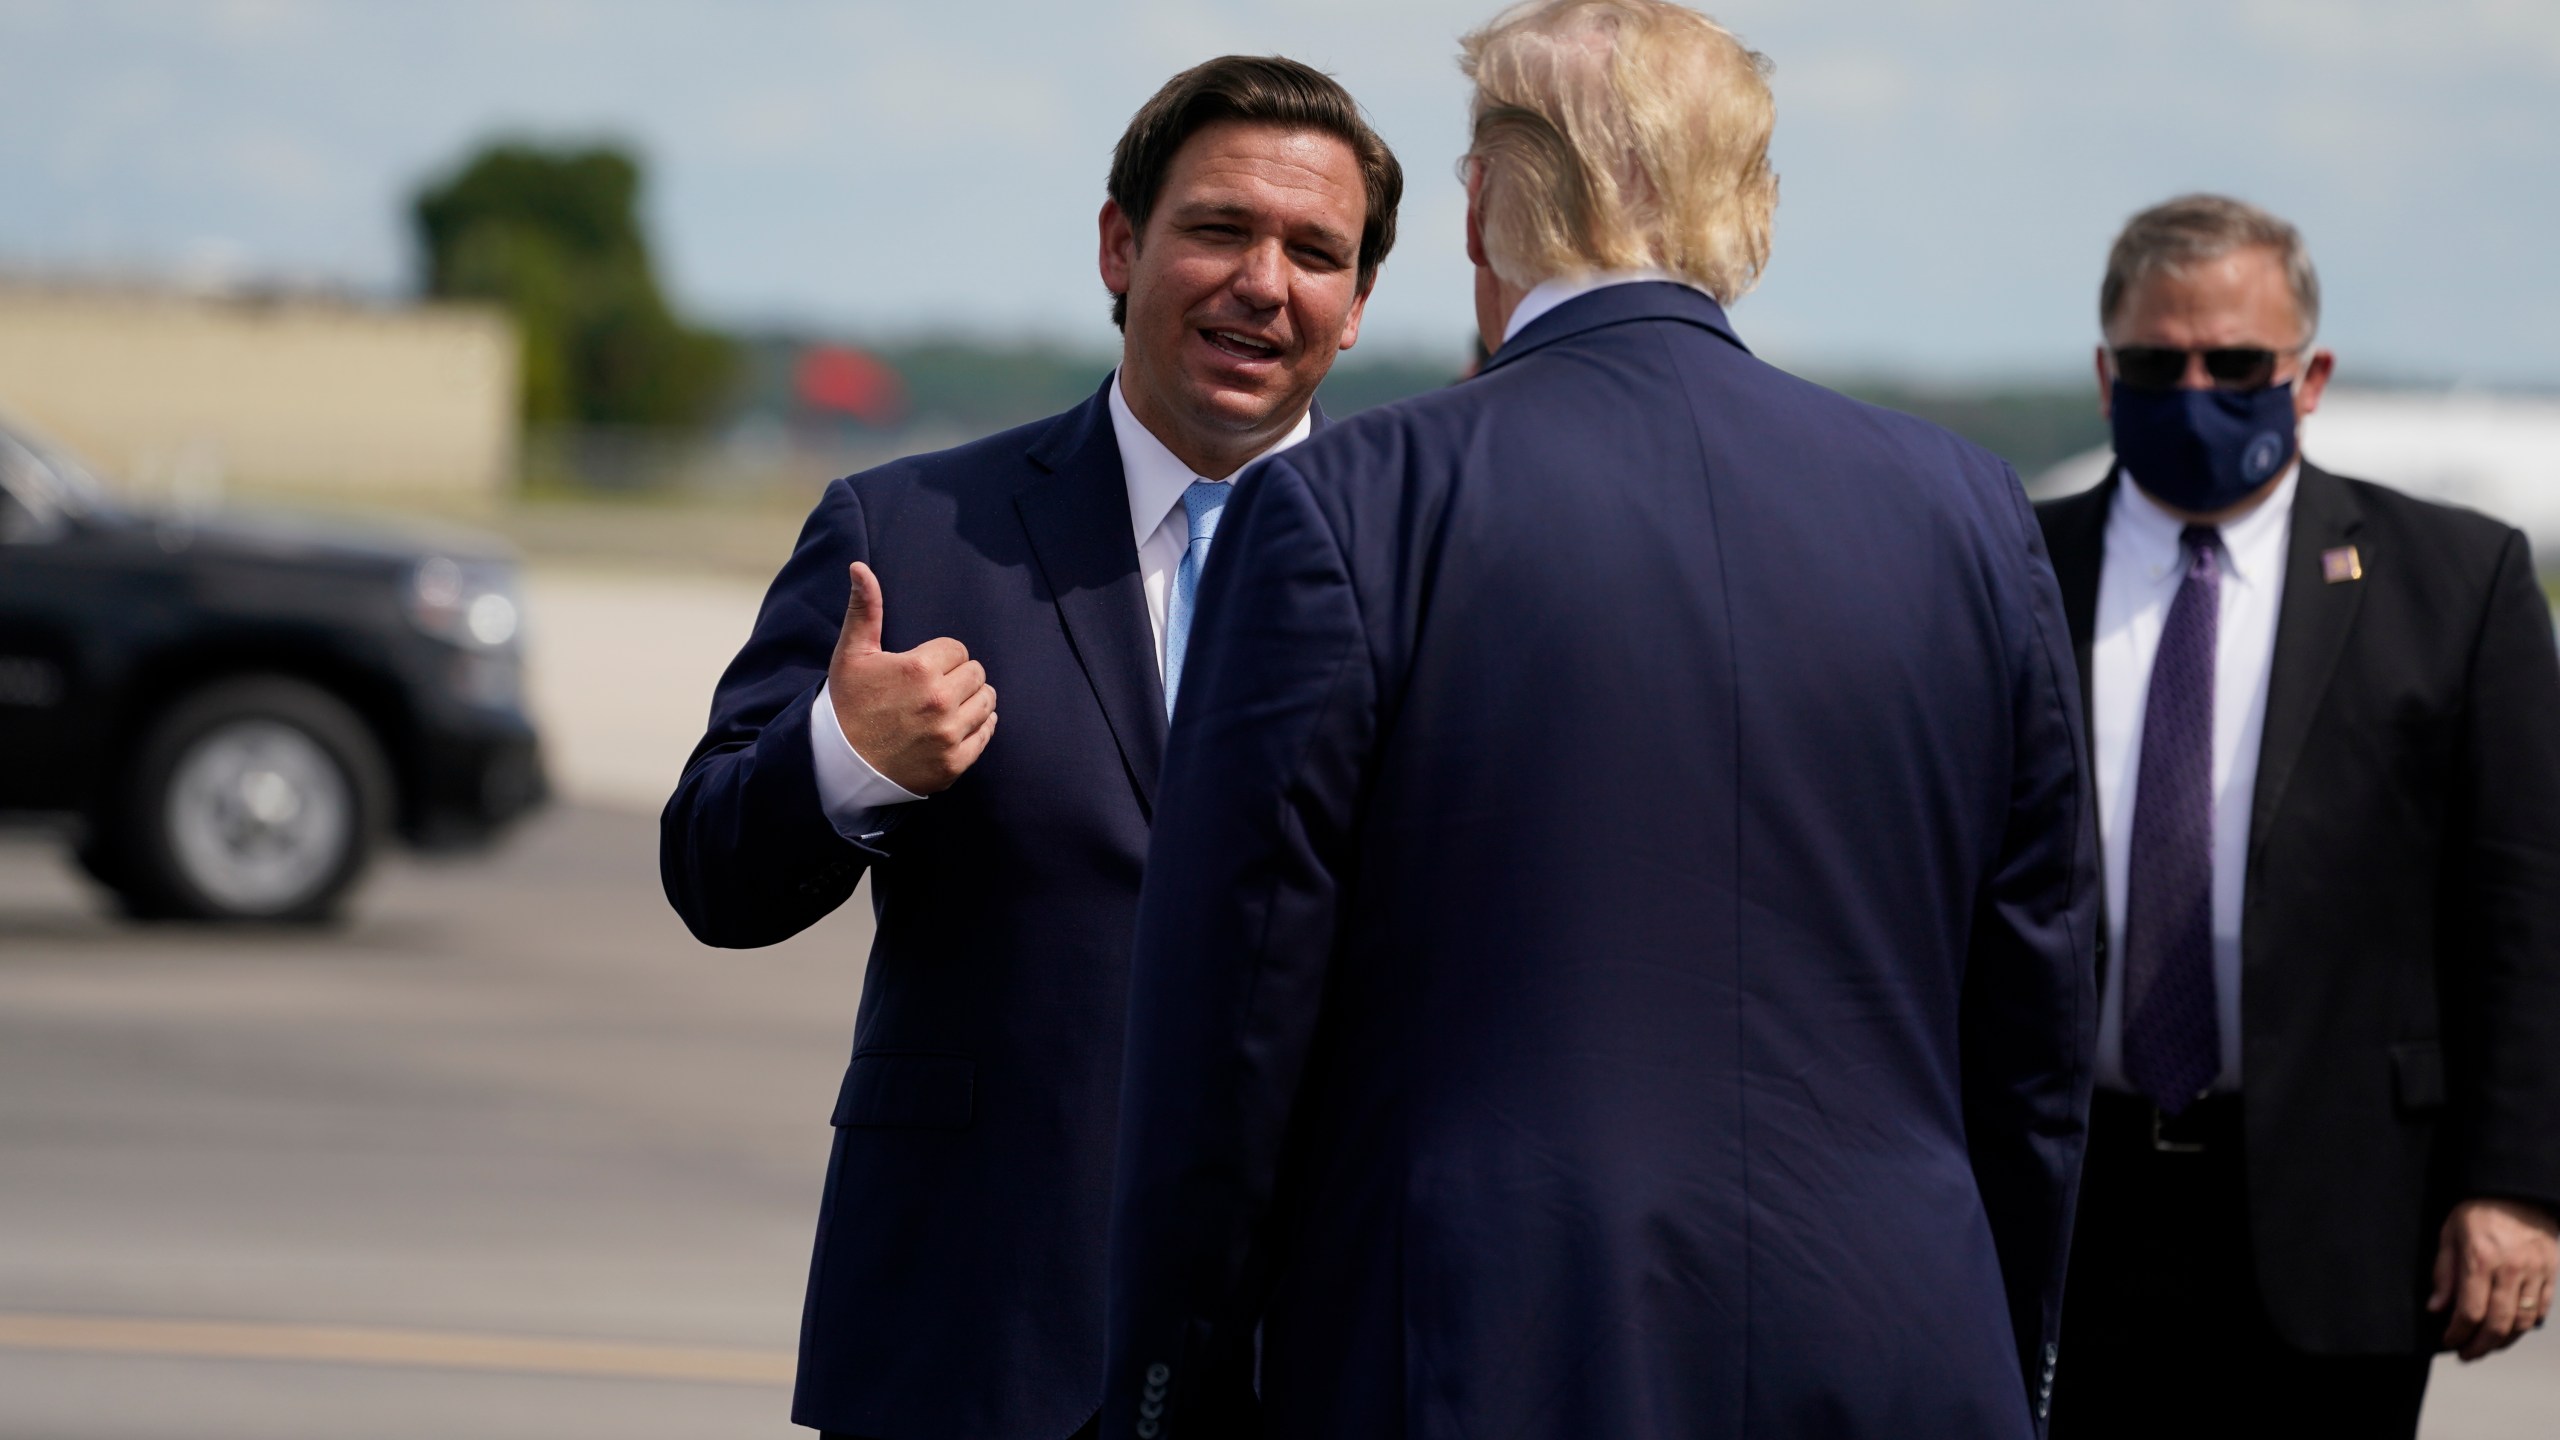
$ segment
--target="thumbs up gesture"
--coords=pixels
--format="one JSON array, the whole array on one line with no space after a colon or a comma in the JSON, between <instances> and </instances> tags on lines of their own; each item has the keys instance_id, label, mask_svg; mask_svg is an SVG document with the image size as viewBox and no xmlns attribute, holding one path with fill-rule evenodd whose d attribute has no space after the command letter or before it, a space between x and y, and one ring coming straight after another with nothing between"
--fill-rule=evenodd
<instances>
[{"instance_id":1,"label":"thumbs up gesture","mask_svg":"<svg viewBox=\"0 0 2560 1440\"><path fill-rule=\"evenodd\" d=\"M904 653L882 650L883 595L878 580L866 563L850 565L851 589L845 619L828 670L829 694L842 730L859 755L882 775L915 794L927 795L946 789L973 765L989 741L996 724L996 690L986 683L986 672L958 640L938 637Z\"/></svg>"}]
</instances>

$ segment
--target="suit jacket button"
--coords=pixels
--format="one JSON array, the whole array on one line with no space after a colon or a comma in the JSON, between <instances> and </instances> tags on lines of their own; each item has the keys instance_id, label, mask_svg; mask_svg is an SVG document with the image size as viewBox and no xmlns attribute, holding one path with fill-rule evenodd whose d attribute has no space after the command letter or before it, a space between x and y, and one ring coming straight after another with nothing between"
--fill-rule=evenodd
<instances>
[{"instance_id":1,"label":"suit jacket button","mask_svg":"<svg viewBox=\"0 0 2560 1440\"><path fill-rule=\"evenodd\" d=\"M1150 1387L1164 1387L1170 1380L1170 1367L1161 1361L1148 1366L1145 1379Z\"/></svg>"}]
</instances>

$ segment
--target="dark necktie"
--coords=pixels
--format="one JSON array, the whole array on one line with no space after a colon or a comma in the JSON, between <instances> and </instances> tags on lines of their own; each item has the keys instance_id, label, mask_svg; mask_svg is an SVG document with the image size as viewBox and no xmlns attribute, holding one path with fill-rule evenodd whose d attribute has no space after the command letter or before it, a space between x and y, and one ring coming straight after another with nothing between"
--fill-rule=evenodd
<instances>
[{"instance_id":1,"label":"dark necktie","mask_svg":"<svg viewBox=\"0 0 2560 1440\"><path fill-rule=\"evenodd\" d=\"M2212 918L2214 701L2220 581L2218 530L2190 525L2180 535L2186 573L2168 612L2151 672L2140 751L2126 902L2123 1066L2129 1081L2165 1113L2179 1114L2208 1088L2219 1072L2221 1047L2215 989Z\"/></svg>"}]
</instances>

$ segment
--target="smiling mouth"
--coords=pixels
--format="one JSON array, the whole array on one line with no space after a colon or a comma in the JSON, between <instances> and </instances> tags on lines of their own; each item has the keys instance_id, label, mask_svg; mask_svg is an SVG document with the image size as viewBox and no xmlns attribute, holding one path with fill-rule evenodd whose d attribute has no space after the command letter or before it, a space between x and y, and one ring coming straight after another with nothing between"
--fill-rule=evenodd
<instances>
[{"instance_id":1,"label":"smiling mouth","mask_svg":"<svg viewBox=\"0 0 2560 1440\"><path fill-rule=\"evenodd\" d=\"M1281 347L1274 343L1229 330L1209 329L1200 332L1212 346L1235 358L1248 361L1265 361L1275 359L1281 354Z\"/></svg>"}]
</instances>

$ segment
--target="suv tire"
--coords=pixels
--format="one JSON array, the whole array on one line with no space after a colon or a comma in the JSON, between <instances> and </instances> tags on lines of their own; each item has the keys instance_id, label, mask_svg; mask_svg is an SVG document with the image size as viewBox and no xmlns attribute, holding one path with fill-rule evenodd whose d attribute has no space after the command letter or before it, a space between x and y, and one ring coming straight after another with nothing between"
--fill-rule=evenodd
<instances>
[{"instance_id":1,"label":"suv tire","mask_svg":"<svg viewBox=\"0 0 2560 1440\"><path fill-rule=\"evenodd\" d=\"M128 912L139 918L312 922L327 920L364 871L389 816L391 786L381 748L358 715L334 695L301 680L263 676L221 681L184 697L153 723L135 755L126 790L109 812L93 872L115 889Z\"/></svg>"}]
</instances>

